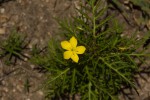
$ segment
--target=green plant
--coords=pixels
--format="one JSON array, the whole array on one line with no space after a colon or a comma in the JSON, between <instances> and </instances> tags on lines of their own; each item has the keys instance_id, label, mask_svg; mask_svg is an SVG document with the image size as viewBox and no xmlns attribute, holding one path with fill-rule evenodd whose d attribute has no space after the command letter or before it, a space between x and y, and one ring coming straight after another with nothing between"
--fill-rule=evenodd
<instances>
[{"instance_id":1,"label":"green plant","mask_svg":"<svg viewBox=\"0 0 150 100\"><path fill-rule=\"evenodd\" d=\"M81 96L81 100L118 100L118 90L120 90L122 85L126 85L135 88L134 83L134 78L133 80L134 73L139 71L138 63L136 63L134 59L138 59L139 61L143 61L144 56L150 56L150 54L144 54L144 50L138 51L138 50L148 37L143 37L141 40L137 39L135 33L129 38L121 36L123 30L116 20L113 20L112 16L107 16L103 19L101 19L103 14L107 11L107 8L98 8L102 5L101 0L88 0L86 5L81 5L81 9L77 9L79 16L74 17L70 20L58 21L63 31L66 40L68 41L70 38L75 37L79 45L83 45L86 49L84 54L79 56L79 61L74 60L74 58L68 59L66 61L65 53L63 57L64 50L60 47L62 42L54 38L50 40L48 45L48 49L43 53L39 55L34 55L31 61L47 70L49 74L46 83L44 87L48 90L47 98L55 98L74 97L78 94ZM109 24L110 19L114 22L113 26ZM69 47L70 44L66 44L66 47ZM71 51L74 52L75 50ZM69 58L72 56L68 57Z\"/></svg>"},{"instance_id":2,"label":"green plant","mask_svg":"<svg viewBox=\"0 0 150 100\"><path fill-rule=\"evenodd\" d=\"M8 64L12 63L16 63L17 59L24 60L24 58L29 58L23 54L23 51L28 48L27 47L28 43L24 40L26 40L26 37L21 35L22 34L19 34L15 29L8 37L7 39L3 40L1 45L0 48L1 52L0 50L0 58L5 58L5 62Z\"/></svg>"}]
</instances>

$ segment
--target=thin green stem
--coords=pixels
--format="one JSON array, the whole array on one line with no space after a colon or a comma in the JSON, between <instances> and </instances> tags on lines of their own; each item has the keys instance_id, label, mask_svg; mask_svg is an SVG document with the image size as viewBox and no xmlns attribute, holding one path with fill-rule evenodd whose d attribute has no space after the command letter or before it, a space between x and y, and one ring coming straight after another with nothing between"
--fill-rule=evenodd
<instances>
[{"instance_id":1,"label":"thin green stem","mask_svg":"<svg viewBox=\"0 0 150 100\"><path fill-rule=\"evenodd\" d=\"M91 100L91 88L92 84L93 83L89 82L88 87L89 91L88 92L88 100Z\"/></svg>"},{"instance_id":2,"label":"thin green stem","mask_svg":"<svg viewBox=\"0 0 150 100\"><path fill-rule=\"evenodd\" d=\"M96 35L96 24L95 11L95 7L92 7L93 20L93 36L95 39Z\"/></svg>"},{"instance_id":3,"label":"thin green stem","mask_svg":"<svg viewBox=\"0 0 150 100\"><path fill-rule=\"evenodd\" d=\"M75 80L76 69L73 69L73 72L71 85L71 96L73 93L74 88Z\"/></svg>"},{"instance_id":4,"label":"thin green stem","mask_svg":"<svg viewBox=\"0 0 150 100\"><path fill-rule=\"evenodd\" d=\"M57 79L70 70L70 68L68 68L63 71L58 75L49 81L48 84L56 80Z\"/></svg>"},{"instance_id":5,"label":"thin green stem","mask_svg":"<svg viewBox=\"0 0 150 100\"><path fill-rule=\"evenodd\" d=\"M116 100L115 96L114 98L113 96L114 95L112 95L106 90L102 88L100 88L100 90L107 94L111 97L112 100ZM98 86L97 87L98 89Z\"/></svg>"},{"instance_id":6,"label":"thin green stem","mask_svg":"<svg viewBox=\"0 0 150 100\"><path fill-rule=\"evenodd\" d=\"M106 62L103 58L99 57L100 60L104 62L105 65L106 63L107 67L108 67L118 74L119 75L129 83L130 85L134 87L134 85L129 81L131 80L129 80L122 74L116 69L112 67L109 63Z\"/></svg>"},{"instance_id":7,"label":"thin green stem","mask_svg":"<svg viewBox=\"0 0 150 100\"><path fill-rule=\"evenodd\" d=\"M96 26L95 23L96 25L95 20L95 16L93 19L93 37L95 38L96 37L96 33L95 28L96 30Z\"/></svg>"}]
</instances>

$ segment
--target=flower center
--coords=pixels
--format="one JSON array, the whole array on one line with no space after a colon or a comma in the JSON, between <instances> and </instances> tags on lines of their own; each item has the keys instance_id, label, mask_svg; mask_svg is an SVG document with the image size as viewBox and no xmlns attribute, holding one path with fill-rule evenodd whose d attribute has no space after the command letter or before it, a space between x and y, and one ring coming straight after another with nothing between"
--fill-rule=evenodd
<instances>
[{"instance_id":1,"label":"flower center","mask_svg":"<svg viewBox=\"0 0 150 100\"><path fill-rule=\"evenodd\" d=\"M74 52L76 51L76 48L72 48L71 51Z\"/></svg>"},{"instance_id":2,"label":"flower center","mask_svg":"<svg viewBox=\"0 0 150 100\"><path fill-rule=\"evenodd\" d=\"M74 56L76 53L76 48L72 48L71 51Z\"/></svg>"}]
</instances>

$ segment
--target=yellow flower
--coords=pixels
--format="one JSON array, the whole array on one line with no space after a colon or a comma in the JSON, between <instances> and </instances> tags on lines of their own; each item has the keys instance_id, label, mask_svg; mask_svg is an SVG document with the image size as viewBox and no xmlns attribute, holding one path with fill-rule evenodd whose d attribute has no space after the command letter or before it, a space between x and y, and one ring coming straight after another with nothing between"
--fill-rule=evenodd
<instances>
[{"instance_id":1,"label":"yellow flower","mask_svg":"<svg viewBox=\"0 0 150 100\"><path fill-rule=\"evenodd\" d=\"M68 41L62 41L61 43L61 47L66 50L68 51L65 51L63 55L64 57L64 59L70 59L71 58L74 62L78 63L79 59L78 54L83 54L85 52L86 48L83 46L77 46L77 40L74 36Z\"/></svg>"}]
</instances>

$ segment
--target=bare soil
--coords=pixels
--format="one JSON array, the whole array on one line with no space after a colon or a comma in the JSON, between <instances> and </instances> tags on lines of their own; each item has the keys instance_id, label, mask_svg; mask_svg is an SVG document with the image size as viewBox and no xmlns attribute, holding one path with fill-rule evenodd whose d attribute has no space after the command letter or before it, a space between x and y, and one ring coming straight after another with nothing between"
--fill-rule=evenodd
<instances>
[{"instance_id":1,"label":"bare soil","mask_svg":"<svg viewBox=\"0 0 150 100\"><path fill-rule=\"evenodd\" d=\"M0 35L1 40L7 37L12 31L15 27L20 33L27 35L29 40L31 40L30 45L29 43L29 48L32 48L32 45L37 44L38 44L43 47L45 46L50 37L58 33L59 31L59 27L57 23L54 19L54 17L62 18L66 18L71 16L75 11L74 7L78 7L79 0L0 0ZM44 73L42 73L35 69L37 66L31 64L31 63L25 61L19 61L14 65L8 66L4 63L2 59L0 59L0 100L44 100L44 91L41 89L39 89L41 85L44 81L45 80ZM108 13L116 15L116 19L118 19L120 23L124 25L124 34L127 35L133 33L138 30L139 35L138 38L141 34L141 36L150 29L150 19L146 22L141 22L137 20L143 15L141 15L141 11L137 9L129 9L128 6L123 7L126 8L128 15L128 19L122 14L118 11L114 9L110 9ZM130 100L150 100L150 79L148 75L143 73L143 77L147 80L145 80L139 76L138 75L136 76L140 85L141 86L137 85L137 90L138 88L139 95L134 91L132 89L132 94L130 95L131 99ZM120 94L120 100L125 100L124 95ZM126 89L127 93L128 93L130 89ZM128 100L130 99L129 98L125 98ZM7 1L5 2L1 2L2 1ZM28 88L25 86L28 85ZM28 53L25 54L28 55Z\"/></svg>"}]
</instances>

